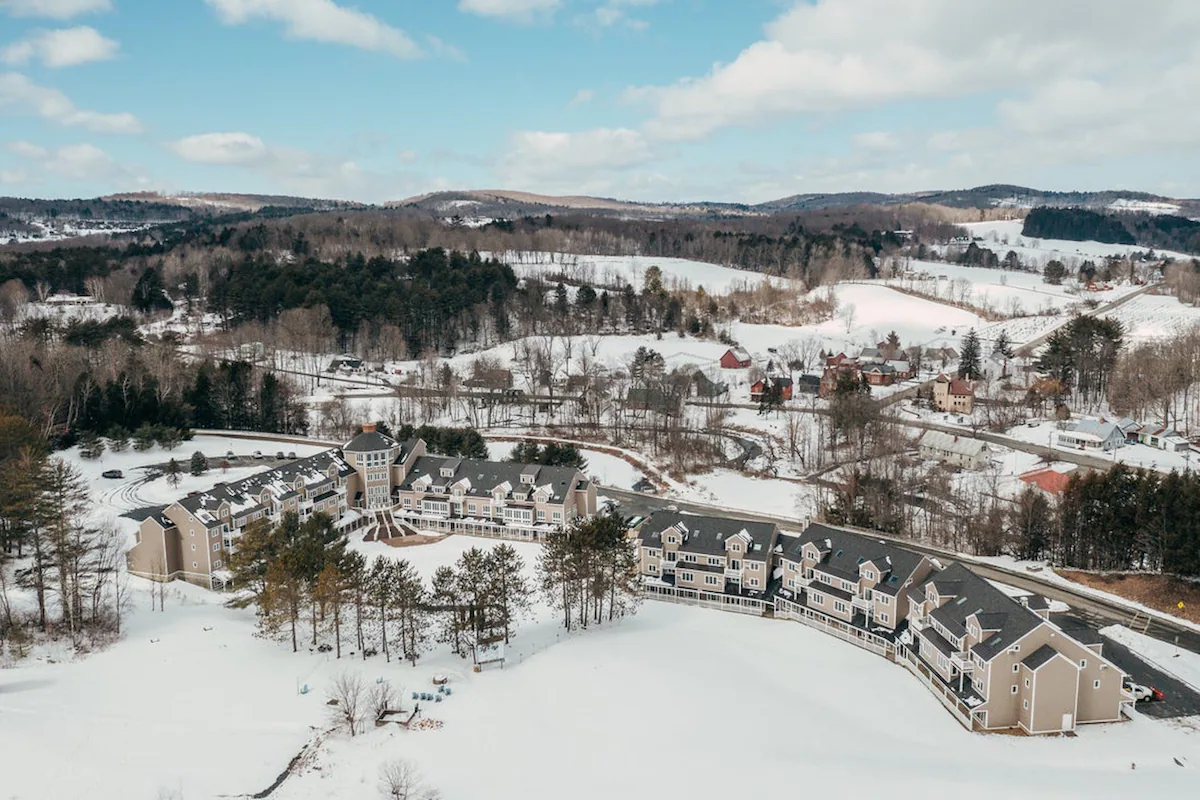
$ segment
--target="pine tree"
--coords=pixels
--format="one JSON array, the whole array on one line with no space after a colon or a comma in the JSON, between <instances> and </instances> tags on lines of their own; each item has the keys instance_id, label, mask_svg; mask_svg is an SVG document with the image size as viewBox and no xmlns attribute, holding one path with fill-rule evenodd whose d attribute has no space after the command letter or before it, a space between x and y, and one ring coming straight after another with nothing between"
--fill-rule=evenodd
<instances>
[{"instance_id":1,"label":"pine tree","mask_svg":"<svg viewBox=\"0 0 1200 800\"><path fill-rule=\"evenodd\" d=\"M506 643L510 641L513 626L516 620L528 613L531 607L533 591L524 575L525 564L518 551L506 542L495 547L488 556L487 565L490 590L489 596L493 621L503 631Z\"/></svg>"},{"instance_id":2,"label":"pine tree","mask_svg":"<svg viewBox=\"0 0 1200 800\"><path fill-rule=\"evenodd\" d=\"M129 445L131 434L127 428L119 425L115 425L108 430L107 435L109 449L113 452L123 452Z\"/></svg>"},{"instance_id":3,"label":"pine tree","mask_svg":"<svg viewBox=\"0 0 1200 800\"><path fill-rule=\"evenodd\" d=\"M958 372L958 377L973 380L978 378L980 374L981 356L981 347L978 335L972 328L962 341Z\"/></svg>"},{"instance_id":4,"label":"pine tree","mask_svg":"<svg viewBox=\"0 0 1200 800\"><path fill-rule=\"evenodd\" d=\"M437 619L438 625L437 640L450 645L452 650L456 655L465 656L469 623L466 618L465 603L458 575L452 567L442 566L435 570L431 583L431 601L438 613Z\"/></svg>"},{"instance_id":5,"label":"pine tree","mask_svg":"<svg viewBox=\"0 0 1200 800\"><path fill-rule=\"evenodd\" d=\"M140 426L134 434L134 450L141 452L147 451L153 447L156 441L157 432L153 426L147 423Z\"/></svg>"},{"instance_id":6,"label":"pine tree","mask_svg":"<svg viewBox=\"0 0 1200 800\"><path fill-rule=\"evenodd\" d=\"M171 458L166 467L165 473L168 483L173 487L178 487L181 481L181 467L176 459Z\"/></svg>"},{"instance_id":7,"label":"pine tree","mask_svg":"<svg viewBox=\"0 0 1200 800\"><path fill-rule=\"evenodd\" d=\"M208 471L209 467L207 458L201 451L195 451L190 458L190 473L194 476L199 476Z\"/></svg>"},{"instance_id":8,"label":"pine tree","mask_svg":"<svg viewBox=\"0 0 1200 800\"><path fill-rule=\"evenodd\" d=\"M1006 358L1014 358L1014 352L1008 335L1005 330L1001 330L996 342L996 350Z\"/></svg>"},{"instance_id":9,"label":"pine tree","mask_svg":"<svg viewBox=\"0 0 1200 800\"><path fill-rule=\"evenodd\" d=\"M403 657L415 666L421 654L427 648L429 619L425 607L429 600L419 573L406 559L397 563L393 576L394 596L400 622L401 648Z\"/></svg>"},{"instance_id":10,"label":"pine tree","mask_svg":"<svg viewBox=\"0 0 1200 800\"><path fill-rule=\"evenodd\" d=\"M105 447L103 440L93 432L88 431L80 438L79 449L80 456L85 459L92 460L96 460L103 454Z\"/></svg>"},{"instance_id":11,"label":"pine tree","mask_svg":"<svg viewBox=\"0 0 1200 800\"><path fill-rule=\"evenodd\" d=\"M383 650L386 660L390 662L390 653L387 634L395 589L396 562L388 558L380 557L375 560L366 578L366 586L367 594L374 608L378 612Z\"/></svg>"}]
</instances>

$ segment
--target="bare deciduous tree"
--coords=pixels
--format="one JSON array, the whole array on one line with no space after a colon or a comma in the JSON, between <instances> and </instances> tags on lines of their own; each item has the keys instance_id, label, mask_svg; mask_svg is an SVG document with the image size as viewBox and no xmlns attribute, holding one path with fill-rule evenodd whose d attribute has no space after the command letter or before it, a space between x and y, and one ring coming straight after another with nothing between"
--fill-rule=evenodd
<instances>
[{"instance_id":1,"label":"bare deciduous tree","mask_svg":"<svg viewBox=\"0 0 1200 800\"><path fill-rule=\"evenodd\" d=\"M392 800L438 800L441 796L440 792L425 785L418 769L409 760L397 759L386 763L380 769L380 788L383 796Z\"/></svg>"},{"instance_id":2,"label":"bare deciduous tree","mask_svg":"<svg viewBox=\"0 0 1200 800\"><path fill-rule=\"evenodd\" d=\"M346 724L352 737L356 735L361 725L363 709L363 703L366 693L364 682L361 673L346 671L337 676L334 680L330 689L329 698L334 708L338 721Z\"/></svg>"}]
</instances>

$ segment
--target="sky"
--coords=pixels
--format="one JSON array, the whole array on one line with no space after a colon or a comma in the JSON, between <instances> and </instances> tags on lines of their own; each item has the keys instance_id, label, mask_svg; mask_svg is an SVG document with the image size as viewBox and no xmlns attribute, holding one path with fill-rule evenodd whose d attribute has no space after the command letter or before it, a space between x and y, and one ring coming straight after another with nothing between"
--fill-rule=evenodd
<instances>
[{"instance_id":1,"label":"sky","mask_svg":"<svg viewBox=\"0 0 1200 800\"><path fill-rule=\"evenodd\" d=\"M1200 195L1200 2L1193 0L771 0L0 0L0 196L83 197L126 191L266 193L380 202L446 189L507 189L552 194L586 194L637 200L761 202L794 194L846 191L902 192L1012 183L1056 190L1137 189L1181 198Z\"/></svg>"}]
</instances>

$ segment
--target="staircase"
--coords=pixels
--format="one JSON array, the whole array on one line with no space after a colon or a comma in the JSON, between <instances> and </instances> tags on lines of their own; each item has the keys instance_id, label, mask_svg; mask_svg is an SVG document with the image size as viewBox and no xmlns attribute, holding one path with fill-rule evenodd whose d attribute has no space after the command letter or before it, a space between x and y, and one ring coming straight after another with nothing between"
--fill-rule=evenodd
<instances>
[{"instance_id":1,"label":"staircase","mask_svg":"<svg viewBox=\"0 0 1200 800\"><path fill-rule=\"evenodd\" d=\"M407 534L406 527L396 522L392 515L390 510L373 511L372 520L363 539L364 542L383 541L401 538Z\"/></svg>"}]
</instances>

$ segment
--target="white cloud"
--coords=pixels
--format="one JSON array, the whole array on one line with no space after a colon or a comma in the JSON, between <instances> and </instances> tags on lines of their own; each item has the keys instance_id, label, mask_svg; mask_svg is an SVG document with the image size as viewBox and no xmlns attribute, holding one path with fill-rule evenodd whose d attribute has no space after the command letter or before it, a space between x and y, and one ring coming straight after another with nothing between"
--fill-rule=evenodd
<instances>
[{"instance_id":1,"label":"white cloud","mask_svg":"<svg viewBox=\"0 0 1200 800\"><path fill-rule=\"evenodd\" d=\"M96 12L109 11L113 8L111 0L0 0L0 8L15 16L41 17L57 19L68 19L81 14Z\"/></svg>"},{"instance_id":2,"label":"white cloud","mask_svg":"<svg viewBox=\"0 0 1200 800\"><path fill-rule=\"evenodd\" d=\"M577 91L568 104L570 106L574 106L583 105L591 102L594 98L595 94L594 90L585 88Z\"/></svg>"},{"instance_id":3,"label":"white cloud","mask_svg":"<svg viewBox=\"0 0 1200 800\"><path fill-rule=\"evenodd\" d=\"M66 127L82 127L98 133L139 133L144 129L142 123L130 113L105 113L77 108L73 102L59 90L35 84L23 74L12 72L0 73L0 114L9 109L32 114Z\"/></svg>"},{"instance_id":4,"label":"white cloud","mask_svg":"<svg viewBox=\"0 0 1200 800\"><path fill-rule=\"evenodd\" d=\"M245 164L262 161L268 154L265 144L259 137L243 132L219 132L189 136L169 144L170 149L185 160L203 164Z\"/></svg>"},{"instance_id":5,"label":"white cloud","mask_svg":"<svg viewBox=\"0 0 1200 800\"><path fill-rule=\"evenodd\" d=\"M658 4L659 0L604 0L598 7L587 13L579 15L575 18L576 24L586 27L601 28L612 28L619 25L626 28L637 31L644 31L649 27L649 23L645 20L630 15L629 9L638 8L647 8Z\"/></svg>"},{"instance_id":6,"label":"white cloud","mask_svg":"<svg viewBox=\"0 0 1200 800\"><path fill-rule=\"evenodd\" d=\"M854 145L859 148L870 151L891 151L898 150L901 145L895 135L888 131L875 131L855 134L852 139Z\"/></svg>"},{"instance_id":7,"label":"white cloud","mask_svg":"<svg viewBox=\"0 0 1200 800\"><path fill-rule=\"evenodd\" d=\"M1128 4L1122 0L1092 0L1084 16L1072 5L1041 0L976 0L965 26L961 0L819 0L815 3L801 2L766 27L766 37L744 49L731 63L715 65L707 75L667 86L633 89L628 97L651 102L655 115L649 129L657 136L680 139L699 138L726 126L759 124L793 114L851 109L916 98L954 97L994 90L1017 90L1060 78L1117 74L1119 64L1153 72L1165 55L1189 53L1200 30L1200 3L1151 2L1153 25L1130 25Z\"/></svg>"},{"instance_id":8,"label":"white cloud","mask_svg":"<svg viewBox=\"0 0 1200 800\"><path fill-rule=\"evenodd\" d=\"M640 132L624 128L604 128L575 133L530 131L518 132L511 137L508 151L498 165L497 172L502 180L518 188L563 190L568 191L591 191L613 185L616 173L646 164L654 158L654 153L649 143Z\"/></svg>"},{"instance_id":9,"label":"white cloud","mask_svg":"<svg viewBox=\"0 0 1200 800\"><path fill-rule=\"evenodd\" d=\"M9 142L8 150L39 167L45 173L74 181L116 180L125 185L138 181L133 172L119 164L108 153L89 143L69 145L52 150L24 141Z\"/></svg>"},{"instance_id":10,"label":"white cloud","mask_svg":"<svg viewBox=\"0 0 1200 800\"><path fill-rule=\"evenodd\" d=\"M0 58L10 64L25 64L32 60L39 60L47 67L58 68L111 59L117 55L120 43L105 37L93 28L84 26L47 31L38 31L29 37L5 47L0 53Z\"/></svg>"},{"instance_id":11,"label":"white cloud","mask_svg":"<svg viewBox=\"0 0 1200 800\"><path fill-rule=\"evenodd\" d=\"M554 13L562 4L561 0L460 0L458 7L463 12L489 17L518 22L527 23Z\"/></svg>"},{"instance_id":12,"label":"white cloud","mask_svg":"<svg viewBox=\"0 0 1200 800\"><path fill-rule=\"evenodd\" d=\"M387 24L370 14L338 5L332 0L205 0L216 11L222 22L228 25L242 25L253 19L264 19L282 23L287 37L338 44L379 52L406 59L422 57L426 52L403 31ZM433 39L429 42L435 51L449 49L438 40Z\"/></svg>"}]
</instances>

